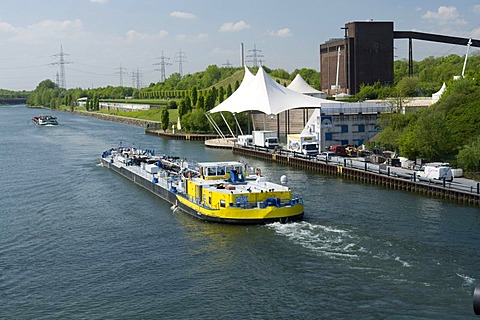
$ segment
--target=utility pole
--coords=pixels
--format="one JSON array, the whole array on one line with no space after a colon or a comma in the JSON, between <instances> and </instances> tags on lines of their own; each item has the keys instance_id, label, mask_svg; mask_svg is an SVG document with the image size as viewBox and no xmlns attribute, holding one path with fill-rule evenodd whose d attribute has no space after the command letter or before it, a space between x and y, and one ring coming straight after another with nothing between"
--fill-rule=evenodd
<instances>
[{"instance_id":1,"label":"utility pole","mask_svg":"<svg viewBox=\"0 0 480 320\"><path fill-rule=\"evenodd\" d=\"M120 63L120 67L116 69L120 71L115 72L115 74L119 74L120 79L119 80L121 81L119 82L121 87L123 87L123 76L125 72L126 68L123 68L121 64Z\"/></svg>"},{"instance_id":2,"label":"utility pole","mask_svg":"<svg viewBox=\"0 0 480 320\"><path fill-rule=\"evenodd\" d=\"M141 85L141 82L142 74L139 70L138 67L137 70L132 71L132 87L137 88L135 89L140 89Z\"/></svg>"},{"instance_id":3,"label":"utility pole","mask_svg":"<svg viewBox=\"0 0 480 320\"><path fill-rule=\"evenodd\" d=\"M176 53L174 62L178 63L179 65L179 69L180 77L183 77L183 63L186 62L187 62L185 53L180 50L180 51Z\"/></svg>"},{"instance_id":4,"label":"utility pole","mask_svg":"<svg viewBox=\"0 0 480 320\"><path fill-rule=\"evenodd\" d=\"M59 74L57 70L56 75L56 80L55 84L56 82L56 87L59 88L60 86Z\"/></svg>"},{"instance_id":5,"label":"utility pole","mask_svg":"<svg viewBox=\"0 0 480 320\"><path fill-rule=\"evenodd\" d=\"M166 78L166 71L165 67L168 65L173 65L165 60L169 60L171 58L165 57L162 49L162 55L156 59L160 59L160 62L153 64L156 65L160 65L160 69L155 69L155 71L160 71L160 82L165 82Z\"/></svg>"},{"instance_id":6,"label":"utility pole","mask_svg":"<svg viewBox=\"0 0 480 320\"><path fill-rule=\"evenodd\" d=\"M232 65L229 61L227 58L227 62L224 64L222 65L227 68L231 68L232 66Z\"/></svg>"},{"instance_id":7,"label":"utility pole","mask_svg":"<svg viewBox=\"0 0 480 320\"><path fill-rule=\"evenodd\" d=\"M254 45L254 49L250 50L247 51L252 53L248 55L247 54L247 58L251 58L253 59L246 61L248 62L252 62L252 67L259 67L259 61L260 63L260 67L264 61L264 60L260 59L264 57L264 56L260 54L263 51L258 49L257 50L255 43Z\"/></svg>"},{"instance_id":8,"label":"utility pole","mask_svg":"<svg viewBox=\"0 0 480 320\"><path fill-rule=\"evenodd\" d=\"M69 62L65 61L64 57L70 55L68 54L63 52L63 47L61 44L61 49L59 53L53 55L53 57L57 57L60 59L56 62L50 64L53 65L58 65L60 66L59 83L59 88L66 88L65 68L65 64L69 64L72 62Z\"/></svg>"}]
</instances>

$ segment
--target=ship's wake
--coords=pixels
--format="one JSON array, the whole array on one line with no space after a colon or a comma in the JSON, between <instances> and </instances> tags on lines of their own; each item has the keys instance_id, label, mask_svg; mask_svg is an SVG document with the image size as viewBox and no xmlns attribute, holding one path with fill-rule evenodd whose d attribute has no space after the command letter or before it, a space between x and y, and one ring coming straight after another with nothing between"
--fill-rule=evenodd
<instances>
[{"instance_id":1,"label":"ship's wake","mask_svg":"<svg viewBox=\"0 0 480 320\"><path fill-rule=\"evenodd\" d=\"M361 254L365 249L358 245L358 240L350 231L334 227L308 223L308 222L302 221L303 222L283 224L274 223L267 226L272 229L278 234L283 235L305 248L322 255L341 258L348 258L353 259L358 258L360 253Z\"/></svg>"}]
</instances>

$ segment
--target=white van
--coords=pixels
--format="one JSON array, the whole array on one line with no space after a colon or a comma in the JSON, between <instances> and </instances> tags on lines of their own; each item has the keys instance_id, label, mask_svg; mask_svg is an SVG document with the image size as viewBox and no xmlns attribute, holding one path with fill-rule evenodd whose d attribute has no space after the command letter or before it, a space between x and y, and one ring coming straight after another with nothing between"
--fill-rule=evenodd
<instances>
[{"instance_id":1,"label":"white van","mask_svg":"<svg viewBox=\"0 0 480 320\"><path fill-rule=\"evenodd\" d=\"M449 181L449 182L453 181L453 176L452 172L451 167L448 166L443 164L437 165L426 164L426 165L421 168L420 171L417 172L417 176L421 178L429 179L442 180Z\"/></svg>"}]
</instances>

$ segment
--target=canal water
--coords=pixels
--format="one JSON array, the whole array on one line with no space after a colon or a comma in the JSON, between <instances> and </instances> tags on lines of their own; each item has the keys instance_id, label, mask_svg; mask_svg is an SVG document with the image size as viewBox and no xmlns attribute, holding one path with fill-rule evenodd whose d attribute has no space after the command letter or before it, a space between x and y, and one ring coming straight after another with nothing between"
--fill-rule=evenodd
<instances>
[{"instance_id":1,"label":"canal water","mask_svg":"<svg viewBox=\"0 0 480 320\"><path fill-rule=\"evenodd\" d=\"M76 115L15 106L1 106L0 111L0 319L385 319L473 319L472 292L480 277L480 209L407 192L385 189L250 158L233 155L229 150L206 149L202 142L179 141L145 135L142 128ZM305 221L297 223L260 226L232 226L202 222L180 212L172 212L169 204L117 174L98 165L101 151L121 143L196 160L243 160L253 167L261 167L264 175L277 182L284 173L294 191L305 199ZM60 125L55 128L32 125L32 116L51 112L58 117Z\"/></svg>"}]
</instances>

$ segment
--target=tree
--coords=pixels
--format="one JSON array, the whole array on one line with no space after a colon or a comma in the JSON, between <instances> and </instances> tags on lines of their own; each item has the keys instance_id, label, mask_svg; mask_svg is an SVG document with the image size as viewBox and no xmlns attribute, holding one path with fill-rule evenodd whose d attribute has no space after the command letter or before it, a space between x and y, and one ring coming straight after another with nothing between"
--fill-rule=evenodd
<instances>
[{"instance_id":1,"label":"tree","mask_svg":"<svg viewBox=\"0 0 480 320\"><path fill-rule=\"evenodd\" d=\"M459 152L457 158L458 164L468 172L476 172L478 175L480 172L480 136L478 136L477 139L470 144L463 147Z\"/></svg>"},{"instance_id":2,"label":"tree","mask_svg":"<svg viewBox=\"0 0 480 320\"><path fill-rule=\"evenodd\" d=\"M169 112L167 107L165 105L161 110L160 118L161 120L161 127L164 131L165 133L168 128L169 124Z\"/></svg>"},{"instance_id":3,"label":"tree","mask_svg":"<svg viewBox=\"0 0 480 320\"><path fill-rule=\"evenodd\" d=\"M181 100L178 109L178 114L179 118L181 118L189 111L186 102L186 98L185 98Z\"/></svg>"},{"instance_id":4,"label":"tree","mask_svg":"<svg viewBox=\"0 0 480 320\"><path fill-rule=\"evenodd\" d=\"M195 109L200 110L204 110L205 108L205 100L203 95L200 95L197 100L196 106Z\"/></svg>"},{"instance_id":5,"label":"tree","mask_svg":"<svg viewBox=\"0 0 480 320\"><path fill-rule=\"evenodd\" d=\"M191 103L192 105L196 105L197 104L198 96L198 92L197 87L194 86L191 91Z\"/></svg>"},{"instance_id":6,"label":"tree","mask_svg":"<svg viewBox=\"0 0 480 320\"><path fill-rule=\"evenodd\" d=\"M223 86L221 86L218 91L218 103L222 103L224 101L225 97L225 90Z\"/></svg>"},{"instance_id":7,"label":"tree","mask_svg":"<svg viewBox=\"0 0 480 320\"><path fill-rule=\"evenodd\" d=\"M231 96L233 92L232 89L230 82L227 86L226 95L227 98Z\"/></svg>"}]
</instances>

